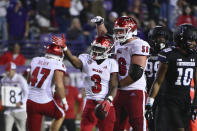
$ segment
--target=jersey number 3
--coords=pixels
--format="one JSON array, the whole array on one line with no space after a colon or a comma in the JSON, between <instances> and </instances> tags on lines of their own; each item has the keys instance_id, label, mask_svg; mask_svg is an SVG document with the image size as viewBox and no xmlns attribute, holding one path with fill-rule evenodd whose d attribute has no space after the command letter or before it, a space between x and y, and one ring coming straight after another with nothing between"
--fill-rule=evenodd
<instances>
[{"instance_id":1,"label":"jersey number 3","mask_svg":"<svg viewBox=\"0 0 197 131\"><path fill-rule=\"evenodd\" d=\"M44 74L43 75L39 81L38 80L38 74L40 70L40 67L36 67L33 71L33 74L32 72L31 76L30 82L31 80L31 86L38 87L36 88L41 88L42 86L42 85L50 73L50 69L42 68L40 74ZM37 82L37 86L36 84Z\"/></svg>"},{"instance_id":2,"label":"jersey number 3","mask_svg":"<svg viewBox=\"0 0 197 131\"><path fill-rule=\"evenodd\" d=\"M91 78L91 79L95 84L96 85L92 86L92 92L95 93L99 93L100 92L102 87L100 83L101 83L101 79L99 75L94 74Z\"/></svg>"}]
</instances>

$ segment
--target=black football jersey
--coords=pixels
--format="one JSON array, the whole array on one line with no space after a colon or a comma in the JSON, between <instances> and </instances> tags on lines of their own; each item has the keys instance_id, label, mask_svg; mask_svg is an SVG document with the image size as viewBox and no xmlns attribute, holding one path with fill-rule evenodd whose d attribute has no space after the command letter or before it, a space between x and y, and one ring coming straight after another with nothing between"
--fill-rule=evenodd
<instances>
[{"instance_id":1,"label":"black football jersey","mask_svg":"<svg viewBox=\"0 0 197 131\"><path fill-rule=\"evenodd\" d=\"M168 95L181 96L180 94L187 94L189 95L191 81L196 71L197 59L196 55L193 54L189 55L185 55L180 52L177 48L173 47L165 49L158 55L158 60L164 63L167 63L168 65L168 69L165 78L166 93L170 94Z\"/></svg>"},{"instance_id":2,"label":"black football jersey","mask_svg":"<svg viewBox=\"0 0 197 131\"><path fill-rule=\"evenodd\" d=\"M152 84L153 83L156 76L156 74L158 70L159 65L158 56L156 55L151 55L148 60L148 61L145 72L147 80L147 90L148 94L151 88Z\"/></svg>"}]
</instances>

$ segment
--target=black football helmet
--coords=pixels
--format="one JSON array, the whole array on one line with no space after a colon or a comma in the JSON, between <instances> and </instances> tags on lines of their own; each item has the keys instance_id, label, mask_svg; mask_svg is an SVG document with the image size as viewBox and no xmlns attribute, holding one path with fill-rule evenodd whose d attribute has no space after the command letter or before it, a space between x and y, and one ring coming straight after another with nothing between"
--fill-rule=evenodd
<instances>
[{"instance_id":1,"label":"black football helmet","mask_svg":"<svg viewBox=\"0 0 197 131\"><path fill-rule=\"evenodd\" d=\"M168 46L168 43L170 39L170 32L168 28L166 27L160 26L156 26L156 27L150 30L148 34L148 40L151 47L151 53L156 54Z\"/></svg>"},{"instance_id":2,"label":"black football helmet","mask_svg":"<svg viewBox=\"0 0 197 131\"><path fill-rule=\"evenodd\" d=\"M195 45L196 46L191 46L191 41L196 41L197 44L197 29L193 26L189 24L183 24L179 26L178 26L175 30L173 34L173 38L176 46L177 46L185 50L189 53L191 54L192 53L196 53L197 51L197 46Z\"/></svg>"}]
</instances>

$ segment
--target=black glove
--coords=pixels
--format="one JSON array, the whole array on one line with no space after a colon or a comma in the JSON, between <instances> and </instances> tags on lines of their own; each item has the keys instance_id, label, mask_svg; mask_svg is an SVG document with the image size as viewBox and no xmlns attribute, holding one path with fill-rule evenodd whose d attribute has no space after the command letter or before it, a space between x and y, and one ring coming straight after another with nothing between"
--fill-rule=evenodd
<instances>
[{"instance_id":1,"label":"black glove","mask_svg":"<svg viewBox=\"0 0 197 131\"><path fill-rule=\"evenodd\" d=\"M194 119L195 121L197 117L197 106L196 105L192 105L191 108L191 119L194 123Z\"/></svg>"},{"instance_id":2,"label":"black glove","mask_svg":"<svg viewBox=\"0 0 197 131\"><path fill-rule=\"evenodd\" d=\"M152 106L150 105L146 105L145 107L146 111L145 116L148 121L149 122L153 120L154 119L153 114Z\"/></svg>"}]
</instances>

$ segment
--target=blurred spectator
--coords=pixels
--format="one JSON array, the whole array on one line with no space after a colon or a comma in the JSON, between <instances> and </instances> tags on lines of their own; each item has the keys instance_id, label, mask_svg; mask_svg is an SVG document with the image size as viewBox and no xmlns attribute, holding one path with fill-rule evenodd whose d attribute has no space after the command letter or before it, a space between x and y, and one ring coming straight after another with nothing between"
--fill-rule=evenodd
<instances>
[{"instance_id":1,"label":"blurred spectator","mask_svg":"<svg viewBox=\"0 0 197 131\"><path fill-rule=\"evenodd\" d=\"M176 11L178 7L177 4L178 0L169 0L168 5L168 26L171 31L175 29L174 28L176 20L177 12Z\"/></svg>"},{"instance_id":2,"label":"blurred spectator","mask_svg":"<svg viewBox=\"0 0 197 131\"><path fill-rule=\"evenodd\" d=\"M113 33L114 22L118 17L118 16L117 12L113 11L112 10L109 14L109 15L105 22L105 25L108 31L108 33L112 35Z\"/></svg>"},{"instance_id":3,"label":"blurred spectator","mask_svg":"<svg viewBox=\"0 0 197 131\"><path fill-rule=\"evenodd\" d=\"M148 12L149 19L154 19L156 22L158 20L159 16L160 5L158 0L144 0L147 6L148 10L149 14Z\"/></svg>"},{"instance_id":4,"label":"blurred spectator","mask_svg":"<svg viewBox=\"0 0 197 131\"><path fill-rule=\"evenodd\" d=\"M56 0L54 1L55 15L56 20L59 30L60 33L66 33L70 23L70 16L69 9L71 6L71 0Z\"/></svg>"},{"instance_id":5,"label":"blurred spectator","mask_svg":"<svg viewBox=\"0 0 197 131\"><path fill-rule=\"evenodd\" d=\"M129 7L129 12L131 12L135 17L141 21L141 19L142 21L144 16L143 15L143 10L145 9L142 9L142 4L141 0L133 0L133 4Z\"/></svg>"},{"instance_id":6,"label":"blurred spectator","mask_svg":"<svg viewBox=\"0 0 197 131\"><path fill-rule=\"evenodd\" d=\"M69 10L71 16L74 17L79 17L80 13L83 9L83 6L81 0L72 0L71 2L71 6Z\"/></svg>"},{"instance_id":7,"label":"blurred spectator","mask_svg":"<svg viewBox=\"0 0 197 131\"><path fill-rule=\"evenodd\" d=\"M14 62L17 66L21 65L25 65L26 60L23 54L20 53L20 48L19 44L16 43L13 48L14 49L10 49L12 50L10 51L5 52L1 57L0 55L0 65L4 65L8 63L9 62Z\"/></svg>"},{"instance_id":8,"label":"blurred spectator","mask_svg":"<svg viewBox=\"0 0 197 131\"><path fill-rule=\"evenodd\" d=\"M146 36L145 40L148 40L148 31L149 33L150 29L153 29L157 24L156 23L153 19L151 19L148 21L147 21L146 25L147 24L144 28L143 31L144 29L145 38Z\"/></svg>"},{"instance_id":9,"label":"blurred spectator","mask_svg":"<svg viewBox=\"0 0 197 131\"><path fill-rule=\"evenodd\" d=\"M69 108L66 112L65 120L64 120L60 129L60 131L64 131L64 127L66 127L68 131L76 131L76 127L75 120L81 118L80 115L80 114L82 110L83 104L83 100L81 92L80 94L77 88L70 85L70 78L68 74L67 73L64 77L64 82L66 94L66 98L68 102ZM55 99L60 102L62 101L55 95ZM78 106L77 110L75 110L76 104L78 104Z\"/></svg>"},{"instance_id":10,"label":"blurred spectator","mask_svg":"<svg viewBox=\"0 0 197 131\"><path fill-rule=\"evenodd\" d=\"M67 35L67 39L70 40L76 40L83 41L84 43L85 38L84 40L83 32L79 18L73 18L71 24L70 28L68 30Z\"/></svg>"},{"instance_id":11,"label":"blurred spectator","mask_svg":"<svg viewBox=\"0 0 197 131\"><path fill-rule=\"evenodd\" d=\"M106 18L106 14L105 9L103 6L104 4L104 0L93 0L92 3L92 9L91 9L93 14L96 16L103 16L101 17ZM122 4L122 1L121 2Z\"/></svg>"},{"instance_id":12,"label":"blurred spectator","mask_svg":"<svg viewBox=\"0 0 197 131\"><path fill-rule=\"evenodd\" d=\"M84 7L82 11L80 13L80 18L79 16L82 25L86 24L88 20L89 15L93 14L92 13L91 8L91 3L92 2L88 1L84 0L86 1L82 1L83 7Z\"/></svg>"},{"instance_id":13,"label":"blurred spectator","mask_svg":"<svg viewBox=\"0 0 197 131\"><path fill-rule=\"evenodd\" d=\"M13 102L17 105L14 107L7 107L9 106L4 107L4 111L5 127L5 131L12 131L13 124L15 123L18 130L19 131L26 131L26 105L25 107L26 103L28 94L28 85L24 77L16 72L16 65L12 62L11 62L6 65L6 76L4 76L1 80L2 87L3 86L9 86L17 88L21 88L20 101L17 101ZM11 91L15 94L16 93L15 90L13 90ZM12 95L11 95L10 93L11 97L13 97ZM9 94L8 97L10 97ZM10 87L5 87L8 88ZM17 96L13 96L15 97Z\"/></svg>"},{"instance_id":14,"label":"blurred spectator","mask_svg":"<svg viewBox=\"0 0 197 131\"><path fill-rule=\"evenodd\" d=\"M117 12L119 16L123 13L121 12L128 12L128 7L129 3L128 5L128 0L122 0L120 3L120 0L113 0L113 6L112 10L113 10Z\"/></svg>"},{"instance_id":15,"label":"blurred spectator","mask_svg":"<svg viewBox=\"0 0 197 131\"><path fill-rule=\"evenodd\" d=\"M50 12L51 8L49 2L49 0L38 0L36 5L37 7L36 11L37 11L36 19L37 19L38 24L41 29L41 33L47 33L48 29L50 26Z\"/></svg>"},{"instance_id":16,"label":"blurred spectator","mask_svg":"<svg viewBox=\"0 0 197 131\"><path fill-rule=\"evenodd\" d=\"M195 17L192 13L192 11L190 7L190 6L187 5L187 6L183 8L183 14L178 17L176 25L178 26L185 23L190 24L191 24L196 27L197 26L197 22Z\"/></svg>"},{"instance_id":17,"label":"blurred spectator","mask_svg":"<svg viewBox=\"0 0 197 131\"><path fill-rule=\"evenodd\" d=\"M91 22L91 19L95 17L94 16L93 14L89 14L88 17L87 24L86 22L83 26L83 35L85 36L86 42L88 45L89 47L90 45L90 43L94 40L96 35L97 35L96 31L95 24Z\"/></svg>"},{"instance_id":18,"label":"blurred spectator","mask_svg":"<svg viewBox=\"0 0 197 131\"><path fill-rule=\"evenodd\" d=\"M77 56L85 51L88 45L84 35L83 34L83 30L81 26L81 24L79 20L79 18L75 17L77 18L73 18L71 23L71 27L68 29L67 34L68 43L68 47L70 47L72 53L76 55Z\"/></svg>"},{"instance_id":19,"label":"blurred spectator","mask_svg":"<svg viewBox=\"0 0 197 131\"><path fill-rule=\"evenodd\" d=\"M7 11L7 16L8 30L9 40L12 41L18 41L23 40L23 39L28 37L29 29L28 12L28 10L26 9L21 1L22 0L18 0L15 2L10 2L10 4Z\"/></svg>"},{"instance_id":20,"label":"blurred spectator","mask_svg":"<svg viewBox=\"0 0 197 131\"><path fill-rule=\"evenodd\" d=\"M7 28L7 22L6 18L7 12L7 7L9 3L8 0L0 0L0 33L2 40L2 44L5 45L6 45L8 39Z\"/></svg>"},{"instance_id":21,"label":"blurred spectator","mask_svg":"<svg viewBox=\"0 0 197 131\"><path fill-rule=\"evenodd\" d=\"M168 0L158 0L160 1L160 5L159 18L160 19L165 22L167 22L167 12L168 14L167 10L169 10L167 8ZM171 12L170 11L170 13L171 13Z\"/></svg>"},{"instance_id":22,"label":"blurred spectator","mask_svg":"<svg viewBox=\"0 0 197 131\"><path fill-rule=\"evenodd\" d=\"M143 30L141 26L141 24L138 18L134 16L136 15L133 14L132 14L127 15L135 19L137 23L137 37L142 38L140 39L146 40L146 38Z\"/></svg>"}]
</instances>

